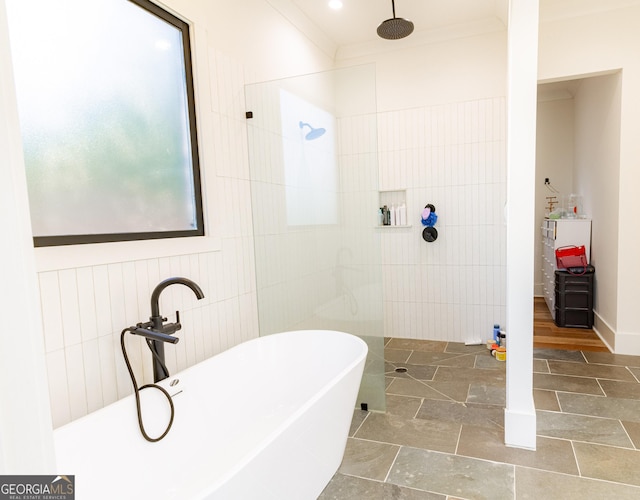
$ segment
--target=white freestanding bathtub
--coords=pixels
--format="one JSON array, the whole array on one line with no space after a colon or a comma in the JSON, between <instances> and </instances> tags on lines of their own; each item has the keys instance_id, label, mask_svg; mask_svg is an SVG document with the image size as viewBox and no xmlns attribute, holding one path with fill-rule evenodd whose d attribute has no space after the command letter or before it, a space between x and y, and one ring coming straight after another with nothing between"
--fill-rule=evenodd
<instances>
[{"instance_id":1,"label":"white freestanding bathtub","mask_svg":"<svg viewBox=\"0 0 640 500\"><path fill-rule=\"evenodd\" d=\"M75 475L76 500L131 499L311 500L317 498L341 463L367 352L367 345L360 338L342 332L315 330L280 333L246 342L181 372L159 383L171 393L175 408L175 419L169 434L157 443L146 442L139 431L134 397L128 397L54 431L58 474ZM143 418L149 436L160 436L169 419L169 404L157 389L146 389L141 392Z\"/></svg>"}]
</instances>

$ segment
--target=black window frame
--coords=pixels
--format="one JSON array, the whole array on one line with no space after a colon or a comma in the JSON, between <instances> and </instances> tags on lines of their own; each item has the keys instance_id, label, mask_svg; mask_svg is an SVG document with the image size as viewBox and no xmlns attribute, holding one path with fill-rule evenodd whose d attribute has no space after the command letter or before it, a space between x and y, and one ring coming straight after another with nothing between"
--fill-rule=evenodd
<instances>
[{"instance_id":1,"label":"black window frame","mask_svg":"<svg viewBox=\"0 0 640 500\"><path fill-rule=\"evenodd\" d=\"M80 234L45 236L33 236L34 247L44 247L98 243L132 241L173 238L205 236L202 190L197 132L195 96L191 52L190 28L188 23L180 19L149 0L127 0L175 27L180 31L182 40L184 69L190 137L190 143L195 213L196 219L196 228L186 230L166 231Z\"/></svg>"}]
</instances>

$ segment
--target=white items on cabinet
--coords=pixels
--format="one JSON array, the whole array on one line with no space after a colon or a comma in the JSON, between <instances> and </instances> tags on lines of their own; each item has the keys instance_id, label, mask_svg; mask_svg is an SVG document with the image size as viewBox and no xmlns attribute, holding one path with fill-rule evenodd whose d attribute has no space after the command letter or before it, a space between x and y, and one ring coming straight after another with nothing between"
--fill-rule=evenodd
<instances>
[{"instance_id":1,"label":"white items on cabinet","mask_svg":"<svg viewBox=\"0 0 640 500\"><path fill-rule=\"evenodd\" d=\"M560 247L572 245L579 246L585 246L586 256L590 260L591 219L544 219L541 230L543 247L542 256L542 277L544 298L553 318L555 319L555 277L556 265L555 250Z\"/></svg>"}]
</instances>

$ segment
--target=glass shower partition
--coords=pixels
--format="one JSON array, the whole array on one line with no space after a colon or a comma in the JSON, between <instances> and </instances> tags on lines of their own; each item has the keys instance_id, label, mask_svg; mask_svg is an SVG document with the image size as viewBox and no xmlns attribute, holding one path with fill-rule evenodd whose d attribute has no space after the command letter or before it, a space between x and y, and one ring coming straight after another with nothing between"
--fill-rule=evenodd
<instances>
[{"instance_id":1,"label":"glass shower partition","mask_svg":"<svg viewBox=\"0 0 640 500\"><path fill-rule=\"evenodd\" d=\"M374 65L364 65L245 86L247 118L260 335L307 329L338 330L357 335L368 343L369 352L357 405L366 404L370 410L385 411L384 350L381 255L378 226L378 174L375 75Z\"/></svg>"}]
</instances>

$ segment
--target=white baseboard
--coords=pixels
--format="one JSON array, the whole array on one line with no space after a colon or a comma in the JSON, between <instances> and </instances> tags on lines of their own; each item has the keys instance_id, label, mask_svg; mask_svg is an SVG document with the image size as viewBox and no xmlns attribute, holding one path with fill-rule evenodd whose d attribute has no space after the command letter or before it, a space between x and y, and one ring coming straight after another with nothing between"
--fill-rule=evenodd
<instances>
[{"instance_id":1,"label":"white baseboard","mask_svg":"<svg viewBox=\"0 0 640 500\"><path fill-rule=\"evenodd\" d=\"M535 410L526 413L511 411L505 408L505 445L509 447L520 448L531 450L536 450L536 415Z\"/></svg>"},{"instance_id":2,"label":"white baseboard","mask_svg":"<svg viewBox=\"0 0 640 500\"><path fill-rule=\"evenodd\" d=\"M598 313L594 311L594 322L593 329L599 337L611 352L615 352L616 333L613 329Z\"/></svg>"},{"instance_id":3,"label":"white baseboard","mask_svg":"<svg viewBox=\"0 0 640 500\"><path fill-rule=\"evenodd\" d=\"M640 355L640 333L636 332L625 332L615 331L598 313L594 312L594 324L593 329L613 354L632 355L636 356Z\"/></svg>"},{"instance_id":4,"label":"white baseboard","mask_svg":"<svg viewBox=\"0 0 640 500\"><path fill-rule=\"evenodd\" d=\"M618 354L631 355L636 356L640 355L640 333L617 332L616 335L614 354Z\"/></svg>"}]
</instances>

